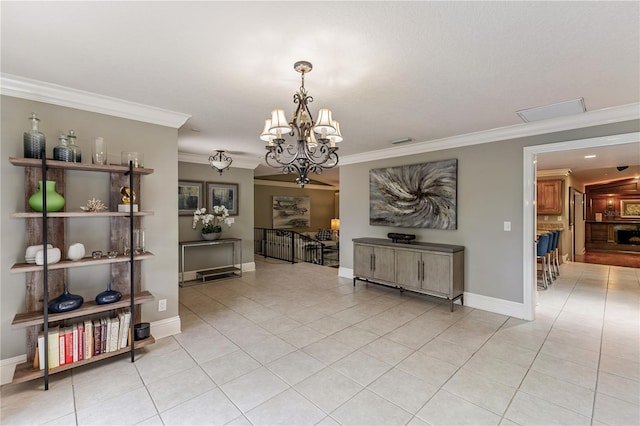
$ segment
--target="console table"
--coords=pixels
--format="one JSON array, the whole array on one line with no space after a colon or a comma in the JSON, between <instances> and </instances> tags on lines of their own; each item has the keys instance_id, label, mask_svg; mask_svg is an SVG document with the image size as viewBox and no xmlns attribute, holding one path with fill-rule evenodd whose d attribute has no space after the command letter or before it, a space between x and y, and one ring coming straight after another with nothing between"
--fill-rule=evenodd
<instances>
[{"instance_id":1,"label":"console table","mask_svg":"<svg viewBox=\"0 0 640 426\"><path fill-rule=\"evenodd\" d=\"M201 271L197 271L197 278L201 278L203 282L209 277L223 275L231 275L242 276L242 240L238 238L226 238L215 240L203 240L180 242L179 245L181 254L180 283L180 287L184 287L185 250L188 248L208 246L218 246L229 249L231 256L231 261L229 265L214 267Z\"/></svg>"},{"instance_id":2,"label":"console table","mask_svg":"<svg viewBox=\"0 0 640 426\"><path fill-rule=\"evenodd\" d=\"M354 248L354 275L353 282L355 287L356 280L372 282L421 293L448 299L451 304L451 311L453 311L453 302L459 298L463 305L464 279L464 246L442 244L422 242L402 243L395 243L388 240L377 238L353 238Z\"/></svg>"}]
</instances>

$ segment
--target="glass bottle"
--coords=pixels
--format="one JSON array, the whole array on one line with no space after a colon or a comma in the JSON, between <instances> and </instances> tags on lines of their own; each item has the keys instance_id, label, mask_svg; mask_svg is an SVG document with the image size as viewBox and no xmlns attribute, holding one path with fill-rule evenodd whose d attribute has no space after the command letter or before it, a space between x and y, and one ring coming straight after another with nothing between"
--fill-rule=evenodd
<instances>
[{"instance_id":1,"label":"glass bottle","mask_svg":"<svg viewBox=\"0 0 640 426\"><path fill-rule=\"evenodd\" d=\"M69 147L70 147L74 154L74 160L72 160L72 161L80 163L81 161L81 150L77 144L76 145L77 139L77 135L76 137L75 132L72 128L67 136L67 138L69 143Z\"/></svg>"},{"instance_id":2,"label":"glass bottle","mask_svg":"<svg viewBox=\"0 0 640 426\"><path fill-rule=\"evenodd\" d=\"M53 156L54 160L69 162L74 162L74 154L73 150L69 147L67 139L65 135L61 134L59 137L59 144L53 150Z\"/></svg>"},{"instance_id":3,"label":"glass bottle","mask_svg":"<svg viewBox=\"0 0 640 426\"><path fill-rule=\"evenodd\" d=\"M24 132L23 136L24 158L35 158L39 159L42 158L42 153L45 149L45 142L46 140L45 135L38 130L38 124L39 120L36 113L32 113L29 119L31 123L31 130L27 132Z\"/></svg>"}]
</instances>

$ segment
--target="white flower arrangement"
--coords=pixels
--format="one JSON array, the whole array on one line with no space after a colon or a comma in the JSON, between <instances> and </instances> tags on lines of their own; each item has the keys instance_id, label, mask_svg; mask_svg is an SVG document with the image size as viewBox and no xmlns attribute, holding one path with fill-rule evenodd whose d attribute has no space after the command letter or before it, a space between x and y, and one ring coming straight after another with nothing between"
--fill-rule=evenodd
<instances>
[{"instance_id":1,"label":"white flower arrangement","mask_svg":"<svg viewBox=\"0 0 640 426\"><path fill-rule=\"evenodd\" d=\"M213 206L213 213L206 213L206 208L196 209L194 213L192 229L196 229L200 222L202 225L201 233L204 234L221 232L222 230L221 224L224 223L229 227L234 223L234 219L230 218L228 210L225 206Z\"/></svg>"}]
</instances>

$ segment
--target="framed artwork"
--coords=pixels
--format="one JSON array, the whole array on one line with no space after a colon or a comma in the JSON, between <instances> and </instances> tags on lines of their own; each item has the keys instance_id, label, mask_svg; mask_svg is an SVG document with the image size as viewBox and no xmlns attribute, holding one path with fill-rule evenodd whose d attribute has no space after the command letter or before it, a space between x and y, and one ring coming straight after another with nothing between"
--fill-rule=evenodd
<instances>
[{"instance_id":1,"label":"framed artwork","mask_svg":"<svg viewBox=\"0 0 640 426\"><path fill-rule=\"evenodd\" d=\"M403 166L374 169L370 170L370 225L453 230L457 229L457 159L446 160Z\"/></svg>"},{"instance_id":2,"label":"framed artwork","mask_svg":"<svg viewBox=\"0 0 640 426\"><path fill-rule=\"evenodd\" d=\"M569 210L569 226L573 226L575 221L575 195L576 191L574 187L569 187L569 198L568 202Z\"/></svg>"},{"instance_id":3,"label":"framed artwork","mask_svg":"<svg viewBox=\"0 0 640 426\"><path fill-rule=\"evenodd\" d=\"M300 228L308 228L310 225L310 197L273 196L273 229Z\"/></svg>"},{"instance_id":4,"label":"framed artwork","mask_svg":"<svg viewBox=\"0 0 640 426\"><path fill-rule=\"evenodd\" d=\"M627 218L640 218L640 199L630 199L626 200L620 200L620 217Z\"/></svg>"},{"instance_id":5,"label":"framed artwork","mask_svg":"<svg viewBox=\"0 0 640 426\"><path fill-rule=\"evenodd\" d=\"M205 203L204 182L198 181L179 181L178 186L178 203L179 215L193 215L195 210L204 207Z\"/></svg>"},{"instance_id":6,"label":"framed artwork","mask_svg":"<svg viewBox=\"0 0 640 426\"><path fill-rule=\"evenodd\" d=\"M212 211L213 206L218 205L225 206L228 210L231 217L239 214L239 188L238 184L229 183L207 182L207 192L208 196L207 206L208 212Z\"/></svg>"}]
</instances>

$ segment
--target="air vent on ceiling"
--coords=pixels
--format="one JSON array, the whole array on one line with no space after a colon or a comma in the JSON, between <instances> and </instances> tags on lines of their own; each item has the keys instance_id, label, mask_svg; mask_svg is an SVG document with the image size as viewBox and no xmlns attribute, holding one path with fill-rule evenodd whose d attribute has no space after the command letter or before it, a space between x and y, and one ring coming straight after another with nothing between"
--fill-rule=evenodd
<instances>
[{"instance_id":1,"label":"air vent on ceiling","mask_svg":"<svg viewBox=\"0 0 640 426\"><path fill-rule=\"evenodd\" d=\"M578 99L537 107L521 110L516 112L524 122L530 122L543 120L587 112L584 102L584 98L578 98Z\"/></svg>"}]
</instances>

